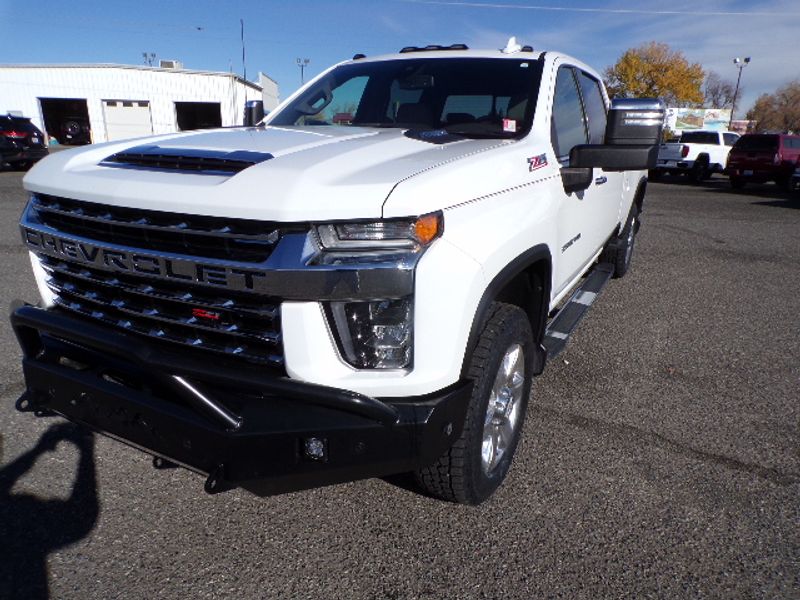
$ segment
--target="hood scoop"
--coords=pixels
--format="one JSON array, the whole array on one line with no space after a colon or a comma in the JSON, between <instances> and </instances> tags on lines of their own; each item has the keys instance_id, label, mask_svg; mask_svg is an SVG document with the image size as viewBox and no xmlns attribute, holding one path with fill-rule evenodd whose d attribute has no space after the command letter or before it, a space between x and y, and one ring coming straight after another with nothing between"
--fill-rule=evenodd
<instances>
[{"instance_id":1,"label":"hood scoop","mask_svg":"<svg viewBox=\"0 0 800 600\"><path fill-rule=\"evenodd\" d=\"M104 159L99 165L110 167L217 175L232 175L256 164L272 159L273 155L269 153L246 151L219 151L198 149L161 147L156 145L144 145L131 148L114 154Z\"/></svg>"}]
</instances>

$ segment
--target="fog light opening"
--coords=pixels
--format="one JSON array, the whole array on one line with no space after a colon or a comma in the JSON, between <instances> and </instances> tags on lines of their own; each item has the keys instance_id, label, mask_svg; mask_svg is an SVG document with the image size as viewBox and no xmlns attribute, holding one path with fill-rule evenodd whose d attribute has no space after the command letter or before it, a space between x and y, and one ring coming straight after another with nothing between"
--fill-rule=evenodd
<instances>
[{"instance_id":1,"label":"fog light opening","mask_svg":"<svg viewBox=\"0 0 800 600\"><path fill-rule=\"evenodd\" d=\"M343 358L353 367L361 369L401 369L410 368L412 363L413 333L412 297L399 299L370 301L366 302L332 303L331 309Z\"/></svg>"},{"instance_id":2,"label":"fog light opening","mask_svg":"<svg viewBox=\"0 0 800 600\"><path fill-rule=\"evenodd\" d=\"M328 454L327 449L327 440L315 437L304 438L304 455L306 459L318 462L326 462Z\"/></svg>"}]
</instances>

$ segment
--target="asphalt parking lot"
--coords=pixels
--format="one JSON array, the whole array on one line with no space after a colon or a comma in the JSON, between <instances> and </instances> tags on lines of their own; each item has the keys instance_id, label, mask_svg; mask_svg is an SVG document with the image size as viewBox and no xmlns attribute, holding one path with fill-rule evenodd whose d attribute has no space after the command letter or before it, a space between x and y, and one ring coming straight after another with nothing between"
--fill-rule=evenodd
<instances>
[{"instance_id":1,"label":"asphalt parking lot","mask_svg":"<svg viewBox=\"0 0 800 600\"><path fill-rule=\"evenodd\" d=\"M717 176L702 186L671 182L651 184L631 273L608 287L561 356L536 380L524 435L509 479L492 500L478 508L450 505L420 496L392 482L372 480L263 499L238 490L215 496L205 495L200 477L181 470L155 471L146 456L105 438L80 435L57 418L36 419L12 408L22 388L18 349L5 316L0 327L0 519L0 598L621 598L800 598L800 258L800 201L768 184L734 192ZM14 298L36 301L36 292L16 224L25 200L20 173L0 173L0 299L4 312Z\"/></svg>"}]
</instances>

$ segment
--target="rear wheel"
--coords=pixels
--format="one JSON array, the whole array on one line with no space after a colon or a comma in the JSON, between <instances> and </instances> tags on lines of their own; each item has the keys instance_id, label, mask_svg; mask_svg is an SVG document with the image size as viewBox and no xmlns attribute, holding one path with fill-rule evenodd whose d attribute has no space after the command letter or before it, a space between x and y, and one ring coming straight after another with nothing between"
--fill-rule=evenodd
<instances>
[{"instance_id":1,"label":"rear wheel","mask_svg":"<svg viewBox=\"0 0 800 600\"><path fill-rule=\"evenodd\" d=\"M635 201L631 207L628 219L621 233L610 241L600 256L600 262L608 263L614 266L613 278L621 278L626 274L630 267L633 252L635 244L635 237L639 227L639 208Z\"/></svg>"},{"instance_id":2,"label":"rear wheel","mask_svg":"<svg viewBox=\"0 0 800 600\"><path fill-rule=\"evenodd\" d=\"M708 159L701 157L695 161L689 173L690 180L698 184L710 176Z\"/></svg>"},{"instance_id":3,"label":"rear wheel","mask_svg":"<svg viewBox=\"0 0 800 600\"><path fill-rule=\"evenodd\" d=\"M415 473L417 482L424 491L437 498L459 503L476 505L489 498L505 479L520 437L529 397L533 368L533 338L528 318L520 308L502 303L493 303L490 312L470 361L469 376L475 381L462 433L450 449L432 465Z\"/></svg>"}]
</instances>

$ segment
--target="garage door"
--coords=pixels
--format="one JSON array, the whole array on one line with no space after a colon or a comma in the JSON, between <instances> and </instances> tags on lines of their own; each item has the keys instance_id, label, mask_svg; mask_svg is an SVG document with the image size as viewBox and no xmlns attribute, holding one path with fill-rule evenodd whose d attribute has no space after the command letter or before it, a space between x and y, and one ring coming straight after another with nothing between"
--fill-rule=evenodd
<instances>
[{"instance_id":1,"label":"garage door","mask_svg":"<svg viewBox=\"0 0 800 600\"><path fill-rule=\"evenodd\" d=\"M152 126L149 101L116 100L103 100L107 136L107 140L111 141L151 135L153 131Z\"/></svg>"}]
</instances>

